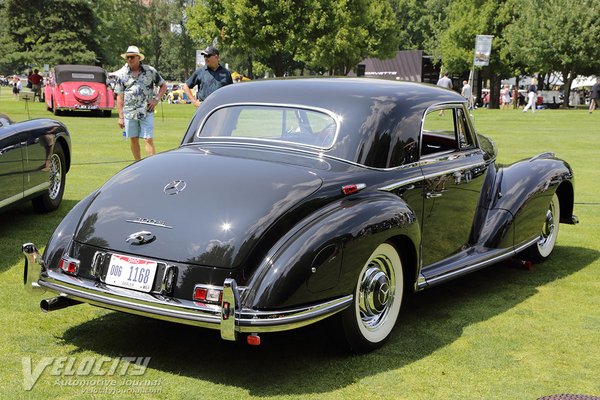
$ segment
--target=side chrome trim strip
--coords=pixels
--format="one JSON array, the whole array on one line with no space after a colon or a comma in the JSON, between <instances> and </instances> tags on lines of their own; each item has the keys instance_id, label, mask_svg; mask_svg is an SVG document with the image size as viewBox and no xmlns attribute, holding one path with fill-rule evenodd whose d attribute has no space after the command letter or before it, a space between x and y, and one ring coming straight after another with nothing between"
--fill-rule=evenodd
<instances>
[{"instance_id":1,"label":"side chrome trim strip","mask_svg":"<svg viewBox=\"0 0 600 400\"><path fill-rule=\"evenodd\" d=\"M49 188L50 184L49 181L38 185L23 192L18 193L10 197L0 201L0 208L19 201L30 195L37 193Z\"/></svg>"},{"instance_id":2,"label":"side chrome trim strip","mask_svg":"<svg viewBox=\"0 0 600 400\"><path fill-rule=\"evenodd\" d=\"M32 194L34 194L38 192L42 192L44 190L49 188L50 186L50 181L48 180L49 181L40 184L32 188L28 189L23 193L24 197L26 197Z\"/></svg>"},{"instance_id":3,"label":"side chrome trim strip","mask_svg":"<svg viewBox=\"0 0 600 400\"><path fill-rule=\"evenodd\" d=\"M486 260L484 260L460 269L454 270L445 274L439 275L435 277L418 281L418 288L420 289L437 284L456 277L493 264L497 263L513 256L539 241L541 237L537 237L503 253Z\"/></svg>"}]
</instances>

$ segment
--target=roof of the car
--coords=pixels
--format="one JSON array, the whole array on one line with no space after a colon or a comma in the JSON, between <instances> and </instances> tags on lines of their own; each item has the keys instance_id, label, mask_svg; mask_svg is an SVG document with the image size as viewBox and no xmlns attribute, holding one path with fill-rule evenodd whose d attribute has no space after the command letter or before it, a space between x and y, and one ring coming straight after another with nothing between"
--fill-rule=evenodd
<instances>
[{"instance_id":1,"label":"roof of the car","mask_svg":"<svg viewBox=\"0 0 600 400\"><path fill-rule=\"evenodd\" d=\"M64 71L79 72L100 72L104 73L105 72L103 68L97 66L85 65L78 65L63 64L59 65L56 65L54 68L56 73Z\"/></svg>"},{"instance_id":2,"label":"roof of the car","mask_svg":"<svg viewBox=\"0 0 600 400\"><path fill-rule=\"evenodd\" d=\"M335 109L338 105L331 102L350 101L359 103L377 98L396 101L402 103L420 104L426 108L429 104L444 102L462 102L466 100L456 92L433 85L411 82L397 81L369 78L321 78L260 80L230 85L218 90L218 103L259 102L271 101L275 103L300 104L304 103L329 109Z\"/></svg>"},{"instance_id":3,"label":"roof of the car","mask_svg":"<svg viewBox=\"0 0 600 400\"><path fill-rule=\"evenodd\" d=\"M338 124L337 137L333 147L327 150L327 155L372 167L382 167L397 166L416 159L418 150L414 143L418 143L422 118L431 107L443 104L460 104L464 107L465 99L455 91L427 84L386 80L370 78L315 78L303 79L288 78L232 84L219 89L209 96L198 110L188 129L186 142L193 141L207 117L221 107L248 105L320 109L335 114Z\"/></svg>"}]
</instances>

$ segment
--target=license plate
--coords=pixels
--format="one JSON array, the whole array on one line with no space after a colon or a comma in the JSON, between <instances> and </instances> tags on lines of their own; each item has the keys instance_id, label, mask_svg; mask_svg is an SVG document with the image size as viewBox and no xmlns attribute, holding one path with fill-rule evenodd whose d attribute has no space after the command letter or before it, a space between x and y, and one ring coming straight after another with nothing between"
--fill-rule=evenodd
<instances>
[{"instance_id":1,"label":"license plate","mask_svg":"<svg viewBox=\"0 0 600 400\"><path fill-rule=\"evenodd\" d=\"M157 268L157 262L128 256L113 254L111 257L110 262L106 276L105 283L125 288L146 292L152 291L153 283Z\"/></svg>"},{"instance_id":2,"label":"license plate","mask_svg":"<svg viewBox=\"0 0 600 400\"><path fill-rule=\"evenodd\" d=\"M76 106L78 109L85 110L94 110L98 108L98 106L94 105L78 105Z\"/></svg>"}]
</instances>

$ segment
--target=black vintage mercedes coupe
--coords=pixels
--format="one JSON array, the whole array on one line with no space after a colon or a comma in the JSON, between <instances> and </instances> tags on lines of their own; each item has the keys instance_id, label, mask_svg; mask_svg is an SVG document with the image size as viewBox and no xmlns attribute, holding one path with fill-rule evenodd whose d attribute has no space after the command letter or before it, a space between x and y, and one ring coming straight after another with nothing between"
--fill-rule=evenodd
<instances>
[{"instance_id":1,"label":"black vintage mercedes coupe","mask_svg":"<svg viewBox=\"0 0 600 400\"><path fill-rule=\"evenodd\" d=\"M215 92L198 109L178 148L131 164L75 206L52 235L42 256L32 243L24 244L26 287L55 294L40 303L45 312L84 302L115 310L218 330L226 341L245 336L250 344L258 344L262 333L294 329L334 315L352 351L369 351L385 343L395 325L404 296L525 252L533 260L542 261L551 255L559 232L559 222L573 224L574 187L572 170L567 163L546 152L507 166L497 166L494 142L476 132L464 99L455 92L429 85L378 80L344 78L275 80L230 85Z\"/></svg>"}]
</instances>

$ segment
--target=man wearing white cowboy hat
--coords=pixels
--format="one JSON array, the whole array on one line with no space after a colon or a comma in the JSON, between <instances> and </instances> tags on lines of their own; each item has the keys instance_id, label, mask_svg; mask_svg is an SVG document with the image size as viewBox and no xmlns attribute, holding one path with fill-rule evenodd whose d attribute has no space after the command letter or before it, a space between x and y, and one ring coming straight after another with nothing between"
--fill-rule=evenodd
<instances>
[{"instance_id":1,"label":"man wearing white cowboy hat","mask_svg":"<svg viewBox=\"0 0 600 400\"><path fill-rule=\"evenodd\" d=\"M114 91L117 95L117 106L119 114L119 128L125 129L126 135L130 140L130 147L135 160L141 160L139 137L143 138L145 142L145 149L148 156L156 153L153 139L154 121L154 112L155 108L167 89L166 82L153 67L140 63L145 57L136 46L129 46L126 52L120 55L127 61L127 65L122 69L122 73L117 79ZM155 96L154 87L160 87L158 92Z\"/></svg>"}]
</instances>

